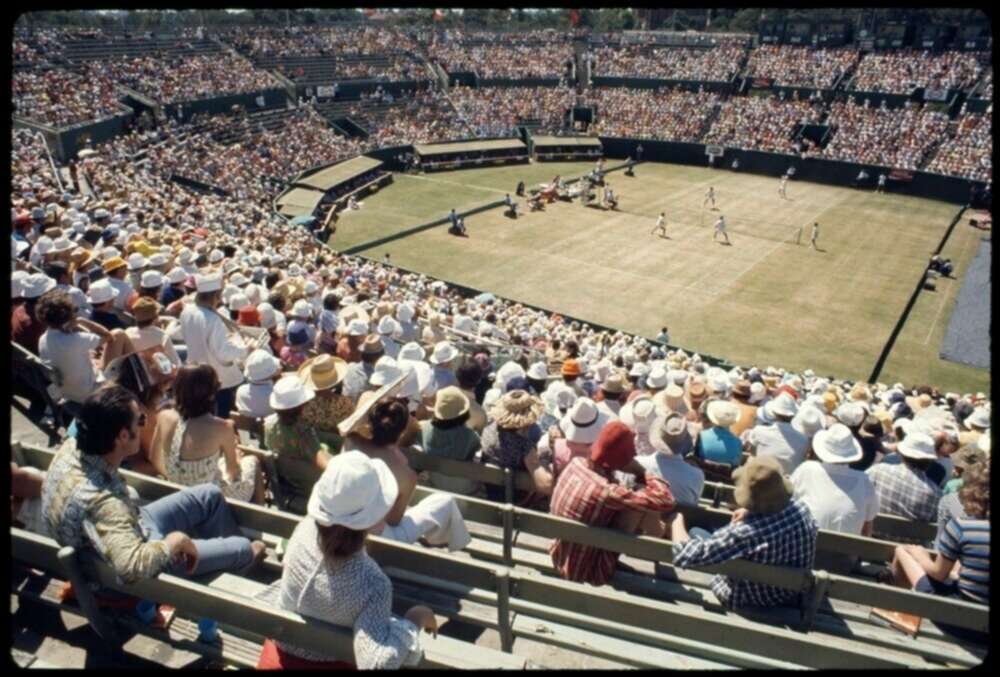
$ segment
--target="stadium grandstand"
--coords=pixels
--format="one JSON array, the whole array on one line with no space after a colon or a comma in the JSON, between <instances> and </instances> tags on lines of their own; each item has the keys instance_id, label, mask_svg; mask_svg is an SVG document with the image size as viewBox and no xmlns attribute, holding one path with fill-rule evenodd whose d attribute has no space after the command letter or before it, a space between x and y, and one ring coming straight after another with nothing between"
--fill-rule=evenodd
<instances>
[{"instance_id":1,"label":"stadium grandstand","mask_svg":"<svg viewBox=\"0 0 1000 677\"><path fill-rule=\"evenodd\" d=\"M20 668L249 669L733 669L974 669L989 664L991 381L992 36L988 17L973 10L420 9L47 11L22 14L13 26L11 95L11 427L12 659Z\"/></svg>"}]
</instances>

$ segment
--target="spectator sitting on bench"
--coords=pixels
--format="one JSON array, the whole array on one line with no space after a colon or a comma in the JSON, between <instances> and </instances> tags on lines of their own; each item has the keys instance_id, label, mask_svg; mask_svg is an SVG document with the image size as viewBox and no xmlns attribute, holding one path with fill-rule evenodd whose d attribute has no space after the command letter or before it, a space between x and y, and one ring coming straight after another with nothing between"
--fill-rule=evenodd
<instances>
[{"instance_id":1,"label":"spectator sitting on bench","mask_svg":"<svg viewBox=\"0 0 1000 677\"><path fill-rule=\"evenodd\" d=\"M367 553L364 546L367 534L380 531L399 494L399 486L392 472L384 462L351 450L333 458L316 484L308 502L307 517L300 522L290 539L283 563L282 578L256 597L260 601L305 616L352 629L354 633L354 664L280 641L266 639L256 669L394 669L418 664L423 656L418 633L423 629L437 633L437 626L433 611L422 605L411 607L402 619L392 615L392 584L380 567Z\"/></svg>"},{"instance_id":2,"label":"spectator sitting on bench","mask_svg":"<svg viewBox=\"0 0 1000 677\"><path fill-rule=\"evenodd\" d=\"M734 513L730 524L711 533L699 528L687 529L682 514L676 513L671 524L671 539L674 544L674 566L683 568L716 564L735 559L745 559L759 563L811 570L814 563L818 528L807 506L793 497L793 485L783 474L781 466L774 457L754 457L733 473L735 479L734 500L739 507ZM748 607L769 607L794 604L799 592L720 575L712 579L711 590L725 607L733 609Z\"/></svg>"},{"instance_id":3,"label":"spectator sitting on bench","mask_svg":"<svg viewBox=\"0 0 1000 677\"><path fill-rule=\"evenodd\" d=\"M939 255L935 255L930 259L929 268L931 270L939 273L945 277L950 277L954 269L954 265L950 259L944 259Z\"/></svg>"},{"instance_id":4,"label":"spectator sitting on bench","mask_svg":"<svg viewBox=\"0 0 1000 677\"><path fill-rule=\"evenodd\" d=\"M277 454L277 471L283 482L288 484L293 494L304 498L309 494L333 455L328 445L321 442L314 428L306 424L301 417L306 404L315 397L315 393L306 387L299 375L289 374L284 376L274 385L269 402L275 414L264 420L264 439L266 448Z\"/></svg>"},{"instance_id":5,"label":"spectator sitting on bench","mask_svg":"<svg viewBox=\"0 0 1000 677\"><path fill-rule=\"evenodd\" d=\"M125 481L118 470L123 460L138 452L144 415L134 395L119 385L106 385L85 400L78 418L78 436L64 442L50 465L43 485L42 502L47 526L59 545L95 551L126 584L154 577L165 571L178 575L198 576L217 571L247 571L265 556L265 543L244 538L217 485L204 484L184 489L141 507L127 494ZM199 534L194 540L186 532Z\"/></svg>"}]
</instances>

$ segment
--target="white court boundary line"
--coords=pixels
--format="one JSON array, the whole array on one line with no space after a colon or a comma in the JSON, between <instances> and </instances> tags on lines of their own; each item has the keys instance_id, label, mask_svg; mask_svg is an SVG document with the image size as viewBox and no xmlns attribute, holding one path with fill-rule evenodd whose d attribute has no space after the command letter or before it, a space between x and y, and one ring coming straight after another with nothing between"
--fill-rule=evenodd
<instances>
[{"instance_id":1,"label":"white court boundary line","mask_svg":"<svg viewBox=\"0 0 1000 677\"><path fill-rule=\"evenodd\" d=\"M509 192L495 188L472 184L464 184L448 180L425 176L406 174L399 175L404 176L410 179L415 179L450 185L465 188L473 188L501 194L509 194Z\"/></svg>"}]
</instances>

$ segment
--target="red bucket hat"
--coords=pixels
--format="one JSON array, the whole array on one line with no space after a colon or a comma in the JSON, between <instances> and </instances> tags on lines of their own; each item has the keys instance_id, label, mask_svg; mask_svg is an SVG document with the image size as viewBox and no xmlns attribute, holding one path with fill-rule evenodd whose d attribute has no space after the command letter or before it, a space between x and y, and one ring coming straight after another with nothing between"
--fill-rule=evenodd
<instances>
[{"instance_id":1,"label":"red bucket hat","mask_svg":"<svg viewBox=\"0 0 1000 677\"><path fill-rule=\"evenodd\" d=\"M591 461L609 470L619 470L625 467L635 456L636 452L633 432L621 421L612 421L601 430L591 448Z\"/></svg>"}]
</instances>

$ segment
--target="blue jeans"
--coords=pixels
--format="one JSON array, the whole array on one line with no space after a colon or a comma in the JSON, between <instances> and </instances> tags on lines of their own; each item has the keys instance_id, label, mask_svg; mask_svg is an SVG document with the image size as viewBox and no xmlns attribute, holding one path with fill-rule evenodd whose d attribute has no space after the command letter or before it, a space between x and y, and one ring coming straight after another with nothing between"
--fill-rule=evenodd
<instances>
[{"instance_id":1,"label":"blue jeans","mask_svg":"<svg viewBox=\"0 0 1000 677\"><path fill-rule=\"evenodd\" d=\"M708 531L700 527L693 527L688 530L688 533L691 539L706 539L711 538L712 534Z\"/></svg>"},{"instance_id":2,"label":"blue jeans","mask_svg":"<svg viewBox=\"0 0 1000 677\"><path fill-rule=\"evenodd\" d=\"M218 390L215 399L215 406L216 408L215 415L221 418L228 418L235 402L235 394L238 386L233 386L235 387Z\"/></svg>"},{"instance_id":3,"label":"blue jeans","mask_svg":"<svg viewBox=\"0 0 1000 677\"><path fill-rule=\"evenodd\" d=\"M221 489L213 484L200 484L169 495L140 508L140 522L150 530L149 540L162 540L169 532L180 531L191 537L197 549L198 559L194 573L188 574L185 562L171 564L170 573L183 576L197 576L212 572L238 570L249 564L253 557L250 540L241 535L236 520L226 504Z\"/></svg>"}]
</instances>

